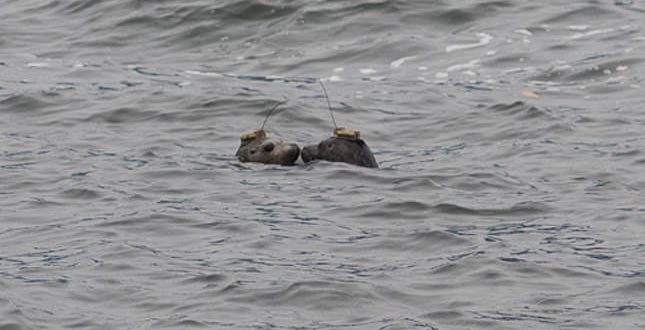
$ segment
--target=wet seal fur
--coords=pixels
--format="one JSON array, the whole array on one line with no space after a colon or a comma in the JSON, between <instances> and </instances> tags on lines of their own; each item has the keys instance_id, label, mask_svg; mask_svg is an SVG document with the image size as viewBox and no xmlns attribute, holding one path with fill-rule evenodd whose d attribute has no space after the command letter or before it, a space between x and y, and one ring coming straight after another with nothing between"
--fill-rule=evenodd
<instances>
[{"instance_id":1,"label":"wet seal fur","mask_svg":"<svg viewBox=\"0 0 645 330\"><path fill-rule=\"evenodd\" d=\"M378 168L378 164L375 159L372 152L367 145L359 136L359 132L355 131L350 131L340 128L335 130L335 136L329 138L316 145L305 146L302 150L302 160L306 163L316 160L323 160L333 162L343 162L359 166L371 168Z\"/></svg>"},{"instance_id":2,"label":"wet seal fur","mask_svg":"<svg viewBox=\"0 0 645 330\"><path fill-rule=\"evenodd\" d=\"M252 162L268 164L293 165L300 155L300 149L298 145L294 143L287 143L282 141L267 138L266 134L262 129L255 132L241 136L241 143L236 153L239 160L243 162Z\"/></svg>"}]
</instances>

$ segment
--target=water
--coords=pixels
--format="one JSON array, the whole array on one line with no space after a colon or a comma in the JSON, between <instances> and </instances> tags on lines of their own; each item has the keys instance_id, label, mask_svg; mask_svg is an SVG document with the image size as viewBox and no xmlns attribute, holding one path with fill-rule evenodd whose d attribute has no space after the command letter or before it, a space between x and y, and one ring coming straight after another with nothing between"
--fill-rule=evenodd
<instances>
[{"instance_id":1,"label":"water","mask_svg":"<svg viewBox=\"0 0 645 330\"><path fill-rule=\"evenodd\" d=\"M637 1L359 1L115 1L2 0L0 9L0 329L489 329L639 329L645 327L645 207L643 87L645 39L645 2ZM270 135L307 146L330 136L332 127L317 79L324 78L340 125L360 131L382 167L376 170L323 162L292 167L240 163L233 157L241 135L256 130L273 103L288 99L265 127Z\"/></svg>"}]
</instances>

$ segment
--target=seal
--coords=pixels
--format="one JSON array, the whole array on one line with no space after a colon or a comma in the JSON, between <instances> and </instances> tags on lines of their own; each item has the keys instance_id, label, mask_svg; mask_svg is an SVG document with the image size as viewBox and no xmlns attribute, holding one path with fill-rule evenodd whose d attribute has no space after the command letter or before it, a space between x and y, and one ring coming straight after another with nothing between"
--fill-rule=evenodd
<instances>
[{"instance_id":1,"label":"seal","mask_svg":"<svg viewBox=\"0 0 645 330\"><path fill-rule=\"evenodd\" d=\"M241 136L241 143L236 153L239 160L243 162L254 162L268 164L293 165L300 155L300 149L298 145L293 143L286 143L282 141L267 138L266 134L262 129L255 132Z\"/></svg>"},{"instance_id":2,"label":"seal","mask_svg":"<svg viewBox=\"0 0 645 330\"><path fill-rule=\"evenodd\" d=\"M302 156L303 162L308 163L314 160L323 160L333 162L343 162L359 166L371 168L378 168L378 164L375 159L371 151L365 142L359 136L359 132L355 131L349 131L341 128L335 129L335 135L323 141L316 145L305 146L302 150Z\"/></svg>"}]
</instances>

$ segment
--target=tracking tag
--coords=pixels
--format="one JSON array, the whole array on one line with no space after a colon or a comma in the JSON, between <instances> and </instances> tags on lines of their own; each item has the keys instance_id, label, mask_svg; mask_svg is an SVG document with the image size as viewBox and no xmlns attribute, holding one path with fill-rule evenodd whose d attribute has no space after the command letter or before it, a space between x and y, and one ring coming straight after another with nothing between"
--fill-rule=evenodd
<instances>
[{"instance_id":1,"label":"tracking tag","mask_svg":"<svg viewBox=\"0 0 645 330\"><path fill-rule=\"evenodd\" d=\"M259 139L266 137L266 134L264 130L259 130L254 132L242 135L240 138L242 142L246 142L254 140Z\"/></svg>"},{"instance_id":2,"label":"tracking tag","mask_svg":"<svg viewBox=\"0 0 645 330\"><path fill-rule=\"evenodd\" d=\"M343 128L337 128L334 130L334 134L339 137L358 138L360 137L360 132Z\"/></svg>"}]
</instances>

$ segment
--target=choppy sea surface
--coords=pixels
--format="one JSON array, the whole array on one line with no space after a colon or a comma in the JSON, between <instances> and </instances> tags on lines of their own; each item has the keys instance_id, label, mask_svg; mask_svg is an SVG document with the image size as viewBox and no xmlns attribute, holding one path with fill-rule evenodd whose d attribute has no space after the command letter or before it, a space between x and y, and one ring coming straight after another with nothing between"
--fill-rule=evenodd
<instances>
[{"instance_id":1,"label":"choppy sea surface","mask_svg":"<svg viewBox=\"0 0 645 330\"><path fill-rule=\"evenodd\" d=\"M555 1L297 0L168 0L164 1L0 0L0 329L642 329L645 325L645 57L645 2L640 0ZM284 166L241 163L234 156L241 135L256 130L273 104L286 100L266 126L269 135L305 146L331 136L332 126L318 79L325 81L339 125L359 130L381 166L378 170L325 162Z\"/></svg>"}]
</instances>

